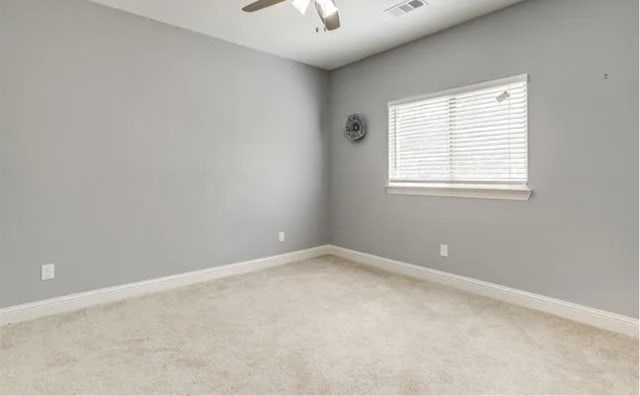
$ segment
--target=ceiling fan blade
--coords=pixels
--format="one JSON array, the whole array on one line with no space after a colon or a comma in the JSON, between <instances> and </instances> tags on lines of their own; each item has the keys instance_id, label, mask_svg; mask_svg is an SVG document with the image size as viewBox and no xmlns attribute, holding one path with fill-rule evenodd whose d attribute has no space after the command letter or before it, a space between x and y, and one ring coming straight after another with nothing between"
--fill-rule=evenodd
<instances>
[{"instance_id":1,"label":"ceiling fan blade","mask_svg":"<svg viewBox=\"0 0 640 396\"><path fill-rule=\"evenodd\" d=\"M339 14L337 11L325 18L324 23L327 30L331 31L339 28L340 26L340 21Z\"/></svg>"},{"instance_id":2,"label":"ceiling fan blade","mask_svg":"<svg viewBox=\"0 0 640 396\"><path fill-rule=\"evenodd\" d=\"M242 8L243 11L248 12L252 12L260 10L277 4L285 1L287 0L259 0Z\"/></svg>"}]
</instances>

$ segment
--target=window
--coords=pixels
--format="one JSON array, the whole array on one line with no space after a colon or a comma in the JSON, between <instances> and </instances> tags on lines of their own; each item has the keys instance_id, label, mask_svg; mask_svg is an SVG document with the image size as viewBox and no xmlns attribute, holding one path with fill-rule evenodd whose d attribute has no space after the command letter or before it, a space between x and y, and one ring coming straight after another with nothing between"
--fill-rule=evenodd
<instances>
[{"instance_id":1,"label":"window","mask_svg":"<svg viewBox=\"0 0 640 396\"><path fill-rule=\"evenodd\" d=\"M530 195L528 185L527 108L527 76L523 75L440 92L422 97L389 103L389 170L387 191L391 193L514 199L528 199Z\"/></svg>"}]
</instances>

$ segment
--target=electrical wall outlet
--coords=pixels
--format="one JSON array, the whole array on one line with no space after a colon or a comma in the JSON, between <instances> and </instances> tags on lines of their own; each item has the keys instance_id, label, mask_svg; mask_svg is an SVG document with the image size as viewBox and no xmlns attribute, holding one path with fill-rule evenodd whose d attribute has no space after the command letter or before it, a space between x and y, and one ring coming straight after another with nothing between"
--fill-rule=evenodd
<instances>
[{"instance_id":1,"label":"electrical wall outlet","mask_svg":"<svg viewBox=\"0 0 640 396\"><path fill-rule=\"evenodd\" d=\"M41 266L41 280L43 281L50 280L55 278L55 264L53 263L49 263L51 264L46 264Z\"/></svg>"},{"instance_id":2,"label":"electrical wall outlet","mask_svg":"<svg viewBox=\"0 0 640 396\"><path fill-rule=\"evenodd\" d=\"M448 245L444 244L441 244L440 247L440 256L444 257L448 257Z\"/></svg>"},{"instance_id":3,"label":"electrical wall outlet","mask_svg":"<svg viewBox=\"0 0 640 396\"><path fill-rule=\"evenodd\" d=\"M280 231L278 235L278 238L279 242L284 242L285 240L285 233L284 231Z\"/></svg>"}]
</instances>

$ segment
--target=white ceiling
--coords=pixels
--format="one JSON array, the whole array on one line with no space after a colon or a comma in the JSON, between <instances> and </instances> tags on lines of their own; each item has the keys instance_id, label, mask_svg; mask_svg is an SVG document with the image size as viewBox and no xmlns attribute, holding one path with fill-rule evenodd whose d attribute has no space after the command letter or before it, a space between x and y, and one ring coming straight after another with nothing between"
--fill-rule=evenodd
<instances>
[{"instance_id":1,"label":"white ceiling","mask_svg":"<svg viewBox=\"0 0 640 396\"><path fill-rule=\"evenodd\" d=\"M428 4L410 13L397 17L383 11L403 0L335 0L340 10L341 28L331 32L315 31L321 24L312 6L305 16L300 15L288 1L254 13L244 13L240 8L252 2L251 0L89 0L165 23L328 70L334 69L449 27L508 6L523 0L427 0Z\"/></svg>"}]
</instances>

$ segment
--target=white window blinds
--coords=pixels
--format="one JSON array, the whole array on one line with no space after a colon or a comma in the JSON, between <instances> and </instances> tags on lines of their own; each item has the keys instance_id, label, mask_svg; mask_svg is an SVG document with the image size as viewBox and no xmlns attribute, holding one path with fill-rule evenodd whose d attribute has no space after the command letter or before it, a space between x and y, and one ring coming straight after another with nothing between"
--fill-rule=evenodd
<instances>
[{"instance_id":1,"label":"white window blinds","mask_svg":"<svg viewBox=\"0 0 640 396\"><path fill-rule=\"evenodd\" d=\"M443 183L449 185L480 184L527 185L527 77L524 75L441 92L421 98L389 103L389 183Z\"/></svg>"}]
</instances>

